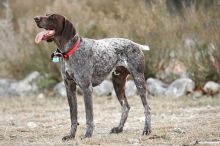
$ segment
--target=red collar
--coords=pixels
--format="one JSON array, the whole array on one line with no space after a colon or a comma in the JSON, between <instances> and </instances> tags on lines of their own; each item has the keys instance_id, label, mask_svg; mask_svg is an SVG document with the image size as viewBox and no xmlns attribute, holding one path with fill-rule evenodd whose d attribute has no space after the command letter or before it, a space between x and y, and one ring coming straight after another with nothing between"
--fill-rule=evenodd
<instances>
[{"instance_id":1,"label":"red collar","mask_svg":"<svg viewBox=\"0 0 220 146\"><path fill-rule=\"evenodd\" d=\"M80 37L78 37L78 38L75 44L74 44L72 49L70 50L65 54L63 54L63 58L66 59L67 59L75 52L78 47L80 43Z\"/></svg>"}]
</instances>

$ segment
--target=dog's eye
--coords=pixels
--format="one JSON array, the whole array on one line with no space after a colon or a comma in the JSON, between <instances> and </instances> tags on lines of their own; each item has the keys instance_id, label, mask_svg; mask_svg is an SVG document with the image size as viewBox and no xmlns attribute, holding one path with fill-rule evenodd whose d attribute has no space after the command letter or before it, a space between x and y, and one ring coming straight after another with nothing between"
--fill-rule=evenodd
<instances>
[{"instance_id":1,"label":"dog's eye","mask_svg":"<svg viewBox=\"0 0 220 146\"><path fill-rule=\"evenodd\" d=\"M48 18L51 20L54 19L54 15L52 14L50 15L49 16Z\"/></svg>"}]
</instances>

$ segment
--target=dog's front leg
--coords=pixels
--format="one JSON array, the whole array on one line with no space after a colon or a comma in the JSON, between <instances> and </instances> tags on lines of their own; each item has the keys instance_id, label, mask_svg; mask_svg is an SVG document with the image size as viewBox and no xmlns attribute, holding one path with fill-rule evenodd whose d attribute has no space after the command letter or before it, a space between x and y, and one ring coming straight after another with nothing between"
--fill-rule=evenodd
<instances>
[{"instance_id":1,"label":"dog's front leg","mask_svg":"<svg viewBox=\"0 0 220 146\"><path fill-rule=\"evenodd\" d=\"M92 86L90 86L88 87L82 88L84 96L85 109L86 113L86 127L87 125L86 129L85 138L87 137L91 137L93 132L94 127L93 118L93 108L92 93Z\"/></svg>"},{"instance_id":2,"label":"dog's front leg","mask_svg":"<svg viewBox=\"0 0 220 146\"><path fill-rule=\"evenodd\" d=\"M77 128L78 123L77 120L77 106L76 89L76 83L72 80L68 79L64 79L64 81L66 89L68 101L70 109L71 126L70 133L70 134L62 138L64 139L61 139L65 141L68 140L72 139L76 136L75 135Z\"/></svg>"}]
</instances>

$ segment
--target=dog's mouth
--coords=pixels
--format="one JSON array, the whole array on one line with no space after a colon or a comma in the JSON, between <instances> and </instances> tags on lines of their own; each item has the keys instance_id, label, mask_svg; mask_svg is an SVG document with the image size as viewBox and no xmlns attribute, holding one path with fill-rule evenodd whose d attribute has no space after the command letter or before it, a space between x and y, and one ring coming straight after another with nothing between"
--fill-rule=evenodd
<instances>
[{"instance_id":1,"label":"dog's mouth","mask_svg":"<svg viewBox=\"0 0 220 146\"><path fill-rule=\"evenodd\" d=\"M35 39L35 43L39 44L40 42L44 40L48 40L53 38L55 34L55 30L45 30L40 32L36 35Z\"/></svg>"}]
</instances>

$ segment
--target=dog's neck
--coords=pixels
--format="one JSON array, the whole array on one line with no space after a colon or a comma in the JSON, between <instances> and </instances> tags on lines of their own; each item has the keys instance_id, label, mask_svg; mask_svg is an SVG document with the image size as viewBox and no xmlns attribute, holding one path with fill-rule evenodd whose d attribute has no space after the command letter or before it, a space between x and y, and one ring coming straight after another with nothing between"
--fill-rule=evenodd
<instances>
[{"instance_id":1,"label":"dog's neck","mask_svg":"<svg viewBox=\"0 0 220 146\"><path fill-rule=\"evenodd\" d=\"M64 46L63 54L64 52L65 54L70 51L77 42L79 38L78 34L77 34L69 40Z\"/></svg>"},{"instance_id":2,"label":"dog's neck","mask_svg":"<svg viewBox=\"0 0 220 146\"><path fill-rule=\"evenodd\" d=\"M63 38L58 36L54 38L54 41L59 49L63 52L61 53L66 53L67 52L71 49L72 49L73 46L77 41L79 37L78 34L76 34L67 40L63 39Z\"/></svg>"},{"instance_id":3,"label":"dog's neck","mask_svg":"<svg viewBox=\"0 0 220 146\"><path fill-rule=\"evenodd\" d=\"M62 36L56 36L54 39L54 41L58 48L63 51L64 50L64 46L68 41L62 38Z\"/></svg>"},{"instance_id":4,"label":"dog's neck","mask_svg":"<svg viewBox=\"0 0 220 146\"><path fill-rule=\"evenodd\" d=\"M61 36L56 36L54 39L54 41L58 48L60 48L60 50L64 51L65 53L66 49L65 47L67 43L68 43L73 39L76 34L73 35L67 39L65 39Z\"/></svg>"}]
</instances>

